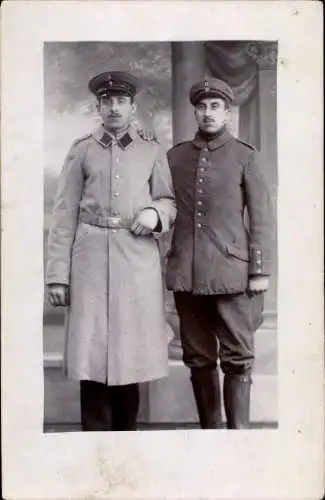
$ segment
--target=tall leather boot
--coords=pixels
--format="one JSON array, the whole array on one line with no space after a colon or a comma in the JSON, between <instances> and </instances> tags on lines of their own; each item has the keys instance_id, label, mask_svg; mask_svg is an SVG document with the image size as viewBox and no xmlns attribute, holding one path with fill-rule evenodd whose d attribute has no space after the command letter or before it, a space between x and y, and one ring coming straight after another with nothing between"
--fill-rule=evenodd
<instances>
[{"instance_id":1,"label":"tall leather boot","mask_svg":"<svg viewBox=\"0 0 325 500\"><path fill-rule=\"evenodd\" d=\"M80 393L81 415L81 423L83 431L112 431L112 404L110 387L105 384L87 380L80 380Z\"/></svg>"},{"instance_id":2,"label":"tall leather boot","mask_svg":"<svg viewBox=\"0 0 325 500\"><path fill-rule=\"evenodd\" d=\"M139 394L139 385L137 383L119 386L113 386L112 406L113 420L113 431L133 431L137 430L137 419L140 399Z\"/></svg>"},{"instance_id":3,"label":"tall leather boot","mask_svg":"<svg viewBox=\"0 0 325 500\"><path fill-rule=\"evenodd\" d=\"M218 369L207 367L195 368L191 369L191 381L199 417L200 425L201 429L215 429L221 427L222 420L221 413L221 400L219 374Z\"/></svg>"},{"instance_id":4,"label":"tall leather boot","mask_svg":"<svg viewBox=\"0 0 325 500\"><path fill-rule=\"evenodd\" d=\"M243 375L233 374L226 373L224 377L224 382L223 391L225 411L227 420L227 429L248 429L249 427L250 394L251 386L251 377L247 374Z\"/></svg>"}]
</instances>

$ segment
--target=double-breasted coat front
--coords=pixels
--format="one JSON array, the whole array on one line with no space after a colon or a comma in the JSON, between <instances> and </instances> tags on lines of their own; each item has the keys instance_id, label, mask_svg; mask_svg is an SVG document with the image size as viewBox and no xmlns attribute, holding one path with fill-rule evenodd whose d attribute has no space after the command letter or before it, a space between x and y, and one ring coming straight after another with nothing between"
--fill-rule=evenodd
<instances>
[{"instance_id":1,"label":"double-breasted coat front","mask_svg":"<svg viewBox=\"0 0 325 500\"><path fill-rule=\"evenodd\" d=\"M135 236L128 230L136 214L143 208L152 207L158 212L160 221L160 234L169 230L175 218L175 204L169 168L165 154L158 142L145 140L131 127L123 137L114 140L101 126L93 133L78 140L73 144L65 161L59 181L48 244L46 284L68 284L70 292L70 304L67 310L66 325L65 365L67 376L77 380L85 379L115 385L120 385L151 380L168 375L168 327L164 315L162 278L157 235ZM108 217L120 220L115 229L104 224Z\"/></svg>"}]
</instances>

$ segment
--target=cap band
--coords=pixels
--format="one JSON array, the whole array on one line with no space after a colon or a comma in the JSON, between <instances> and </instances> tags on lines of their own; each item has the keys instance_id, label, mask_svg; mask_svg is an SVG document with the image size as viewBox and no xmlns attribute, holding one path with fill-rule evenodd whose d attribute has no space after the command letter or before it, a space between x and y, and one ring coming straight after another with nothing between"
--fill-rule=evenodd
<instances>
[{"instance_id":1,"label":"cap band","mask_svg":"<svg viewBox=\"0 0 325 500\"><path fill-rule=\"evenodd\" d=\"M191 103L195 106L200 100L204 98L215 97L219 97L228 102L230 104L231 100L227 94L223 92L218 89L213 89L209 88L209 89L200 90L191 97Z\"/></svg>"}]
</instances>

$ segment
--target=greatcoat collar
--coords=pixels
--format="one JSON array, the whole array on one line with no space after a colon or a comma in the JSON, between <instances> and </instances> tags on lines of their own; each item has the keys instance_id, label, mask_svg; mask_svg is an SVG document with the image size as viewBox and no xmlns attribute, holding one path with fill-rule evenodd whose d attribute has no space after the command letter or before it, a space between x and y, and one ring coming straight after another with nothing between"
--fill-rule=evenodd
<instances>
[{"instance_id":1,"label":"greatcoat collar","mask_svg":"<svg viewBox=\"0 0 325 500\"><path fill-rule=\"evenodd\" d=\"M135 138L135 132L134 127L131 126L125 131L121 134L117 134L117 136L115 136L105 129L102 123L93 133L92 135L96 141L104 147L107 148L111 146L113 142L116 142L119 147L124 150L131 146Z\"/></svg>"}]
</instances>

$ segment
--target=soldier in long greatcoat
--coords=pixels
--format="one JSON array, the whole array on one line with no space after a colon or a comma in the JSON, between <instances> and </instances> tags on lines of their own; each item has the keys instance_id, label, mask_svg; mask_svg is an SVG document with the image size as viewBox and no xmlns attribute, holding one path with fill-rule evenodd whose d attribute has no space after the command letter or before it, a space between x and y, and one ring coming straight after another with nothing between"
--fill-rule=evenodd
<instances>
[{"instance_id":1,"label":"soldier in long greatcoat","mask_svg":"<svg viewBox=\"0 0 325 500\"><path fill-rule=\"evenodd\" d=\"M105 72L93 78L88 87L96 95L103 124L92 133L75 141L67 155L59 181L48 245L48 260L46 278L51 304L67 306L65 365L67 376L80 381L82 426L84 430L135 430L139 403L139 383L167 376L168 369L168 354L167 327L164 314L162 277L157 237L170 229L175 217L174 197L166 154L155 140L148 140L129 124L135 108L134 97L139 87L139 81L130 74L121 72Z\"/></svg>"},{"instance_id":2,"label":"soldier in long greatcoat","mask_svg":"<svg viewBox=\"0 0 325 500\"><path fill-rule=\"evenodd\" d=\"M193 389L202 428L214 428L220 425L221 409L221 396L219 388L218 357L224 374L223 394L228 428L247 428L249 420L250 386L254 359L254 332L262 322L263 296L268 287L271 259L270 251L272 210L269 193L258 160L258 154L254 147L234 137L229 131L227 125L230 115L230 107L234 97L232 90L226 82L209 78L192 86L189 97L194 107L198 130L193 139L177 145L168 152L176 198L177 212L172 244L167 267L167 287L174 291L175 302L180 320L180 331L185 363L190 370ZM245 225L245 213L247 209L249 225Z\"/></svg>"}]
</instances>

